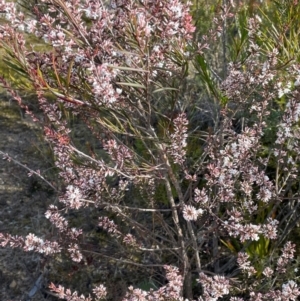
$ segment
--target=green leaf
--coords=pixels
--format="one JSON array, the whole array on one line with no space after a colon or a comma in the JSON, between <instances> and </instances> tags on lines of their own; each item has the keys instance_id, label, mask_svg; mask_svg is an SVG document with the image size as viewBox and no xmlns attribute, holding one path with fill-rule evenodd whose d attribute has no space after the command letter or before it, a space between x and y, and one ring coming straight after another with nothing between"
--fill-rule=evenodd
<instances>
[{"instance_id":1,"label":"green leaf","mask_svg":"<svg viewBox=\"0 0 300 301\"><path fill-rule=\"evenodd\" d=\"M170 87L163 87L158 89L157 89L153 91L153 93L157 93L163 91L171 90L172 91L179 91L179 89Z\"/></svg>"},{"instance_id":2,"label":"green leaf","mask_svg":"<svg viewBox=\"0 0 300 301\"><path fill-rule=\"evenodd\" d=\"M115 69L129 71L141 72L145 72L146 73L150 71L138 68L127 67L123 66L107 65L109 67Z\"/></svg>"},{"instance_id":3,"label":"green leaf","mask_svg":"<svg viewBox=\"0 0 300 301\"><path fill-rule=\"evenodd\" d=\"M13 62L12 60L8 61L9 60L5 58L3 61L4 61L6 65L10 67L11 69L17 73L22 75L23 76L27 76L27 74L23 67L22 66Z\"/></svg>"},{"instance_id":4,"label":"green leaf","mask_svg":"<svg viewBox=\"0 0 300 301\"><path fill-rule=\"evenodd\" d=\"M220 239L223 245L225 245L231 252L235 253L239 252L238 251L235 247L231 242L230 240L225 241L221 239Z\"/></svg>"},{"instance_id":5,"label":"green leaf","mask_svg":"<svg viewBox=\"0 0 300 301\"><path fill-rule=\"evenodd\" d=\"M146 89L147 88L143 85L138 83L130 82L117 82L116 84L120 85L133 87L138 88Z\"/></svg>"},{"instance_id":6,"label":"green leaf","mask_svg":"<svg viewBox=\"0 0 300 301\"><path fill-rule=\"evenodd\" d=\"M67 75L66 79L66 83L67 93L69 93L70 82L71 74L74 62L73 60L72 60L69 66Z\"/></svg>"}]
</instances>

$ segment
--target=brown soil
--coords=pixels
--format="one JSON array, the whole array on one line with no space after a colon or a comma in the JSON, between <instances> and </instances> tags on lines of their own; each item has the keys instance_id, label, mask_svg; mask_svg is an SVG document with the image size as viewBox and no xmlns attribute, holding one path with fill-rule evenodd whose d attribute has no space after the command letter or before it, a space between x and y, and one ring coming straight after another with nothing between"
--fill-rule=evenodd
<instances>
[{"instance_id":1,"label":"brown soil","mask_svg":"<svg viewBox=\"0 0 300 301\"><path fill-rule=\"evenodd\" d=\"M3 160L0 155L0 232L25 236L30 233L44 238L51 225L44 216L47 206L55 200L55 194L48 185L36 176L28 177L28 171L24 168L11 161ZM41 128L33 122L29 116L24 116L17 105L10 101L5 95L1 95L0 106L0 151L4 152L22 164L34 170L40 170L43 175L51 175L51 152L45 142L41 141ZM0 300L26 301L57 300L57 298L46 294L43 286L47 284L47 268L43 256L39 254L6 247L0 249Z\"/></svg>"}]
</instances>

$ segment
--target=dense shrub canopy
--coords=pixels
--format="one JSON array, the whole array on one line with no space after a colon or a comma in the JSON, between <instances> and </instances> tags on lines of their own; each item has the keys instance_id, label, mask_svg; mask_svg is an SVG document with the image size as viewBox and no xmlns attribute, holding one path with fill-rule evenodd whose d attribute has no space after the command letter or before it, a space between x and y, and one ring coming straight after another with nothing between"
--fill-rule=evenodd
<instances>
[{"instance_id":1,"label":"dense shrub canopy","mask_svg":"<svg viewBox=\"0 0 300 301\"><path fill-rule=\"evenodd\" d=\"M18 80L8 81L4 75L0 79L1 84L35 120L43 126L45 139L51 143L60 180L59 203L50 206L44 216L57 228L47 240L32 233L25 237L0 233L1 247L17 247L51 256L54 263L59 260L81 263L94 274L104 266L116 267L113 282L122 277L129 288L121 300L232 300L295 300L300 293L298 286L296 248L290 236L298 219L299 135L300 100L299 89L300 75L295 42L298 6L297 1L283 1L276 4L225 0L208 6L212 10L204 11L205 0L187 4L177 0L112 1L46 0L34 2L29 12L12 3L1 0L0 7L6 21L1 25L0 44L5 51L7 67ZM96 300L113 298L107 279L98 275L91 292ZM44 118L35 117L22 101L23 90L34 91ZM62 298L69 300L92 300L92 297L79 297L75 285L73 294L53 279L50 288ZM73 134L78 124L85 128L79 138ZM42 46L38 51L30 39L37 36Z\"/></svg>"}]
</instances>

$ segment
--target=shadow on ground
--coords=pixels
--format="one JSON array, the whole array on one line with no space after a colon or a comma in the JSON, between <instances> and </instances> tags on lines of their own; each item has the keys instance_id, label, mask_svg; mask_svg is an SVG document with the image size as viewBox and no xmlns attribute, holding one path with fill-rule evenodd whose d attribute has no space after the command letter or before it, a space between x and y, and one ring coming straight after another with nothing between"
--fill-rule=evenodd
<instances>
[{"instance_id":1,"label":"shadow on ground","mask_svg":"<svg viewBox=\"0 0 300 301\"><path fill-rule=\"evenodd\" d=\"M35 176L28 177L28 171L15 163L3 160L1 155L0 162L0 232L15 235L25 235L32 233L44 238L50 230L50 224L43 215L49 204L55 202L55 194L47 184L43 182ZM6 95L0 95L0 150L21 163L35 170L40 170L42 174L49 173L51 166L47 154L43 151L47 149L46 143L41 140L41 129L38 125L31 121L31 117L24 115L17 105L7 99ZM57 298L49 295L45 295L40 289L47 280L45 261L42 255L17 249L5 248L0 248L0 300L24 300L28 301L53 300L57 300Z\"/></svg>"}]
</instances>

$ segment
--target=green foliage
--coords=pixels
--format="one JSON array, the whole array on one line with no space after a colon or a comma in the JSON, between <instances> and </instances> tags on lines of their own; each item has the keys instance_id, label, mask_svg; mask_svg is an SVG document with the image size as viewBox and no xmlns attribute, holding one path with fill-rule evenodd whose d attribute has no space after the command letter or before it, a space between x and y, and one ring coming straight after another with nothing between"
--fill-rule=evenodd
<instances>
[{"instance_id":1,"label":"green foliage","mask_svg":"<svg viewBox=\"0 0 300 301\"><path fill-rule=\"evenodd\" d=\"M141 282L137 284L137 287L144 291L157 290L158 288L158 287L155 283L154 281L150 280L145 280L141 281Z\"/></svg>"},{"instance_id":2,"label":"green foliage","mask_svg":"<svg viewBox=\"0 0 300 301\"><path fill-rule=\"evenodd\" d=\"M198 70L197 75L202 82L205 86L209 95L210 93L214 98L218 100L222 106L226 106L228 99L224 96L223 96L214 81L208 64L203 55L198 54L195 58L194 65L195 69Z\"/></svg>"},{"instance_id":3,"label":"green foliage","mask_svg":"<svg viewBox=\"0 0 300 301\"><path fill-rule=\"evenodd\" d=\"M191 10L193 17L195 21L195 25L197 29L196 32L198 36L199 39L211 29L213 21L212 20L213 18L220 9L221 7L222 0L193 0L192 3Z\"/></svg>"},{"instance_id":4,"label":"green foliage","mask_svg":"<svg viewBox=\"0 0 300 301\"><path fill-rule=\"evenodd\" d=\"M247 48L249 44L248 25L247 23L250 15L249 10L246 6L242 6L242 8L236 13L229 29L228 42L229 40L228 54L231 61L236 62L243 62L247 57Z\"/></svg>"},{"instance_id":5,"label":"green foliage","mask_svg":"<svg viewBox=\"0 0 300 301\"><path fill-rule=\"evenodd\" d=\"M271 2L273 3L264 9L259 9L258 13L261 17L262 21L261 30L261 34L258 40L260 46L266 49L266 51L271 50L274 48L279 48L283 64L292 60L299 62L300 56L300 43L299 45L300 22L299 18L300 8L299 4L292 0L279 0Z\"/></svg>"}]
</instances>

